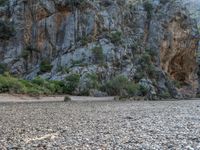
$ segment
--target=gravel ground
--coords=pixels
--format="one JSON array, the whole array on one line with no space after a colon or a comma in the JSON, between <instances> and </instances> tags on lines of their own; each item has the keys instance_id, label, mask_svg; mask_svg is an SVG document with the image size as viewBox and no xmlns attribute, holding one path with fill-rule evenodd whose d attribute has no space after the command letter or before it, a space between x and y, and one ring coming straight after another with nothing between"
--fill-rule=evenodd
<instances>
[{"instance_id":1,"label":"gravel ground","mask_svg":"<svg viewBox=\"0 0 200 150\"><path fill-rule=\"evenodd\" d=\"M59 102L64 101L64 99L65 95L50 96L46 97L48 96L31 97L26 95L17 95L19 94L14 95L4 94L0 94L0 103L11 102L13 103L18 102ZM90 101L94 102L95 101L113 101L114 99L114 97L97 97L81 96L68 96L70 97L72 101L80 101L78 102Z\"/></svg>"},{"instance_id":2,"label":"gravel ground","mask_svg":"<svg viewBox=\"0 0 200 150\"><path fill-rule=\"evenodd\" d=\"M134 102L127 101L123 102L48 102L8 103L0 103L0 149L24 149L29 150L36 149L41 150L45 149L54 150L70 149L74 150L78 149L82 150L113 149L119 150L150 149L158 149L185 150L183 149L194 150L200 150L200 100L192 100L190 101L178 101Z\"/></svg>"}]
</instances>

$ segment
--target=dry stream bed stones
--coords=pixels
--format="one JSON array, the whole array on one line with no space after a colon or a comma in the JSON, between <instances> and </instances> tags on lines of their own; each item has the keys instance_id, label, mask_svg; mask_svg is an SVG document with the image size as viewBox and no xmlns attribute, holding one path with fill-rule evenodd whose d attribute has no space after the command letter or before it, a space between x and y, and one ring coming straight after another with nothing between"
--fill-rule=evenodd
<instances>
[{"instance_id":1,"label":"dry stream bed stones","mask_svg":"<svg viewBox=\"0 0 200 150\"><path fill-rule=\"evenodd\" d=\"M37 149L41 150L45 149L54 150L76 149L95 150L100 149L104 150L108 149L125 150L141 149L148 150L166 150L164 149L179 150L185 149L192 150L200 150L200 100L193 100L189 101L161 101L151 102L149 101L135 102L126 101L120 102L46 102L37 103L33 102L25 103L0 103L0 150L9 150L33 150Z\"/></svg>"}]
</instances>

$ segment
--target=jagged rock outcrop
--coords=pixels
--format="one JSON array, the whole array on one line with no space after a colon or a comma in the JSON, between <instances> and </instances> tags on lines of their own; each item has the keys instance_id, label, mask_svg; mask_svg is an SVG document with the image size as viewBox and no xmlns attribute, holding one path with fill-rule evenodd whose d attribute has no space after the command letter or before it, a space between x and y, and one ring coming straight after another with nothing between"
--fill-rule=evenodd
<instances>
[{"instance_id":1,"label":"jagged rock outcrop","mask_svg":"<svg viewBox=\"0 0 200 150\"><path fill-rule=\"evenodd\" d=\"M199 38L196 38L198 34L197 26L195 20L191 19L188 11L178 1L164 0L153 0L149 1L131 0L115 0L103 0L99 1L91 0L74 1L66 0L9 0L0 7L0 15L1 21L4 26L1 30L11 32L12 34L0 36L1 40L0 45L0 62L7 65L11 73L23 76L24 78L31 79L39 75L42 77L54 80L61 80L70 73L79 73L81 76L81 84L77 91L79 94L85 86L86 73L96 73L102 82L108 80L117 75L121 74L136 82L147 81L151 80L150 91L158 95L162 95L168 93L174 97L183 96L186 89L189 96L195 96L198 86L198 76L197 78L198 65L196 59ZM41 65L44 61L49 69L41 71ZM175 87L173 81L181 83L181 87Z\"/></svg>"}]
</instances>

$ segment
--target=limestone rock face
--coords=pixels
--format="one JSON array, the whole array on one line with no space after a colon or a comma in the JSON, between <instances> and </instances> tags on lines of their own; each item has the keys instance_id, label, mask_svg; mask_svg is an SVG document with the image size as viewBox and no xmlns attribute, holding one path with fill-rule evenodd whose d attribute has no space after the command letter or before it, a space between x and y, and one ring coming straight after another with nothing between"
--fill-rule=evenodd
<instances>
[{"instance_id":1,"label":"limestone rock face","mask_svg":"<svg viewBox=\"0 0 200 150\"><path fill-rule=\"evenodd\" d=\"M121 74L138 83L142 79L151 80L157 94L162 94L167 92L174 97L183 93L184 89L189 89L191 94L188 96L195 96L198 86L198 79L197 75L198 67L197 58L199 37L196 21L191 18L188 10L178 1L164 0L139 1L141 0L103 0L99 1L93 0L72 1L64 0L9 0L0 6L0 31L0 63L6 64L12 74L16 74L22 76L27 79L32 79L37 76L54 80L62 80L67 75L71 73L78 73L83 76L88 73L97 73L100 77L102 82L108 80L117 75ZM150 64L152 64L154 71L150 71L157 75L152 75L149 70L143 70L146 63L143 57L147 51L151 56ZM51 69L46 72L41 71L41 64L44 60L50 62ZM183 88L176 88L173 83L172 80L184 83ZM13 33L6 35L2 31L8 31Z\"/></svg>"},{"instance_id":2,"label":"limestone rock face","mask_svg":"<svg viewBox=\"0 0 200 150\"><path fill-rule=\"evenodd\" d=\"M187 7L191 15L191 17L197 20L198 27L200 27L200 8L199 10L200 6L200 0L182 0L183 4Z\"/></svg>"},{"instance_id":3,"label":"limestone rock face","mask_svg":"<svg viewBox=\"0 0 200 150\"><path fill-rule=\"evenodd\" d=\"M198 48L198 39L196 38L194 32L196 31L190 27L196 23L189 18L188 19L187 12L183 11L184 10L179 10L179 13L178 11L174 12L172 11L165 16L170 17L165 24L164 31L165 31L163 37L161 44L160 53L161 66L164 71L168 73L171 78L172 79L178 81L183 82L192 86L191 89L194 90L198 88L197 78L197 61L196 56Z\"/></svg>"}]
</instances>

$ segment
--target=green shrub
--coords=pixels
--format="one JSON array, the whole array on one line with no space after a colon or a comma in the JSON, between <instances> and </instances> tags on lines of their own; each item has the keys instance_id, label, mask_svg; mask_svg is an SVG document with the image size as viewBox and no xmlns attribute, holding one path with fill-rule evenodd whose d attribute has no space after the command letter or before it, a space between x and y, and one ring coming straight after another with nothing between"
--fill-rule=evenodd
<instances>
[{"instance_id":1,"label":"green shrub","mask_svg":"<svg viewBox=\"0 0 200 150\"><path fill-rule=\"evenodd\" d=\"M174 79L174 84L177 88L181 88L181 83L179 81L175 80Z\"/></svg>"},{"instance_id":2,"label":"green shrub","mask_svg":"<svg viewBox=\"0 0 200 150\"><path fill-rule=\"evenodd\" d=\"M31 81L32 83L40 86L44 86L46 81L43 79L39 77L37 77Z\"/></svg>"},{"instance_id":3,"label":"green shrub","mask_svg":"<svg viewBox=\"0 0 200 150\"><path fill-rule=\"evenodd\" d=\"M98 90L100 86L99 80L97 79L99 79L97 74L95 73L88 73L86 74L82 77L82 78L79 88L79 95L85 96L89 96L90 95L90 91L92 88L92 90L96 89Z\"/></svg>"},{"instance_id":4,"label":"green shrub","mask_svg":"<svg viewBox=\"0 0 200 150\"><path fill-rule=\"evenodd\" d=\"M57 85L46 80L40 79L38 78L33 81L29 81L21 79L18 79L9 75L10 74L3 74L5 75L0 75L0 93L13 93L24 94L28 94L32 96L34 96L42 94L52 94L56 93L56 91L54 87Z\"/></svg>"},{"instance_id":5,"label":"green shrub","mask_svg":"<svg viewBox=\"0 0 200 150\"><path fill-rule=\"evenodd\" d=\"M146 53L150 55L151 59L151 61L155 62L156 60L156 56L158 55L156 51L151 49L147 49L146 52Z\"/></svg>"},{"instance_id":6,"label":"green shrub","mask_svg":"<svg viewBox=\"0 0 200 150\"><path fill-rule=\"evenodd\" d=\"M146 96L148 93L148 89L145 87L141 85L140 85L139 89L141 97L142 96Z\"/></svg>"},{"instance_id":7,"label":"green shrub","mask_svg":"<svg viewBox=\"0 0 200 150\"><path fill-rule=\"evenodd\" d=\"M35 53L39 53L40 52L36 47L35 49L32 45L28 45L22 50L21 57L24 58L26 61L28 58L28 56L31 56L35 51Z\"/></svg>"},{"instance_id":8,"label":"green shrub","mask_svg":"<svg viewBox=\"0 0 200 150\"><path fill-rule=\"evenodd\" d=\"M35 85L40 87L44 94L57 94L55 93L59 94L62 94L63 92L64 83L63 85L62 82L63 81L51 81L43 79L39 77L36 77L35 79L30 82Z\"/></svg>"},{"instance_id":9,"label":"green shrub","mask_svg":"<svg viewBox=\"0 0 200 150\"><path fill-rule=\"evenodd\" d=\"M62 84L63 88L63 92L65 93L72 94L73 91L74 93L74 91L77 87L79 83L80 79L80 75L78 74L72 74L70 75L65 78L65 82L63 86Z\"/></svg>"},{"instance_id":10,"label":"green shrub","mask_svg":"<svg viewBox=\"0 0 200 150\"><path fill-rule=\"evenodd\" d=\"M27 45L25 49L26 51L33 52L40 52L37 48L32 46L33 45Z\"/></svg>"},{"instance_id":11,"label":"green shrub","mask_svg":"<svg viewBox=\"0 0 200 150\"><path fill-rule=\"evenodd\" d=\"M28 57L30 53L30 52L25 49L23 51L22 49L21 57L25 59L25 61Z\"/></svg>"},{"instance_id":12,"label":"green shrub","mask_svg":"<svg viewBox=\"0 0 200 150\"><path fill-rule=\"evenodd\" d=\"M146 69L146 73L148 74L150 78L155 78L156 76L155 66L152 64L150 64Z\"/></svg>"},{"instance_id":13,"label":"green shrub","mask_svg":"<svg viewBox=\"0 0 200 150\"><path fill-rule=\"evenodd\" d=\"M100 47L96 46L98 47L94 47L92 50L92 53L94 57L95 63L102 64L103 64L104 60L103 50L102 47L98 46Z\"/></svg>"},{"instance_id":14,"label":"green shrub","mask_svg":"<svg viewBox=\"0 0 200 150\"><path fill-rule=\"evenodd\" d=\"M152 3L148 0L146 0L144 3L144 8L147 13L147 19L151 19L153 11L153 7Z\"/></svg>"},{"instance_id":15,"label":"green shrub","mask_svg":"<svg viewBox=\"0 0 200 150\"><path fill-rule=\"evenodd\" d=\"M43 73L50 72L52 68L51 62L48 60L46 59L42 61L40 65L40 72Z\"/></svg>"},{"instance_id":16,"label":"green shrub","mask_svg":"<svg viewBox=\"0 0 200 150\"><path fill-rule=\"evenodd\" d=\"M165 99L170 98L171 98L171 96L169 92L167 91L165 92L164 92L158 96L160 96L160 97Z\"/></svg>"},{"instance_id":17,"label":"green shrub","mask_svg":"<svg viewBox=\"0 0 200 150\"><path fill-rule=\"evenodd\" d=\"M33 80L31 81L24 80L20 80L21 84L22 82L24 86L25 84L26 89L25 93L31 95L31 96L35 96L43 94L54 94L53 90L52 92L51 89L49 87L50 83L46 80L42 79L38 77Z\"/></svg>"},{"instance_id":18,"label":"green shrub","mask_svg":"<svg viewBox=\"0 0 200 150\"><path fill-rule=\"evenodd\" d=\"M7 65L2 63L0 63L0 74L4 74L7 70Z\"/></svg>"},{"instance_id":19,"label":"green shrub","mask_svg":"<svg viewBox=\"0 0 200 150\"><path fill-rule=\"evenodd\" d=\"M123 89L124 89L128 82L128 79L126 77L122 76L118 76L116 77L111 80L106 82L106 83L103 87L105 92L106 92L110 95L116 95L120 94L120 96Z\"/></svg>"},{"instance_id":20,"label":"green shrub","mask_svg":"<svg viewBox=\"0 0 200 150\"><path fill-rule=\"evenodd\" d=\"M116 95L120 96L124 96L124 91L126 91L129 96L134 96L138 94L138 91L140 87L139 85L134 83L134 82L129 81L128 78L125 77L121 75L116 77L115 77L109 81L106 82L101 88L101 90L106 92L110 95L116 96Z\"/></svg>"},{"instance_id":21,"label":"green shrub","mask_svg":"<svg viewBox=\"0 0 200 150\"><path fill-rule=\"evenodd\" d=\"M78 74L72 74L66 77L67 78L63 81L51 81L43 79L39 77L38 77L31 81L20 79L13 77L7 73L3 74L5 75L0 75L0 93L11 93L28 94L32 96L44 95L61 94L72 94L78 86L78 85L80 81L80 75ZM98 81L98 76L95 74L88 74L87 77L90 81L88 85L89 89L99 89L106 92L110 95L128 96L145 95L148 91L148 90L141 86L133 82L129 81L126 77L122 76L118 76L108 81L102 86L100 88L100 85Z\"/></svg>"},{"instance_id":22,"label":"green shrub","mask_svg":"<svg viewBox=\"0 0 200 150\"><path fill-rule=\"evenodd\" d=\"M82 37L81 41L81 45L84 46L88 44L90 40L91 39L87 36L83 36L85 37Z\"/></svg>"},{"instance_id":23,"label":"green shrub","mask_svg":"<svg viewBox=\"0 0 200 150\"><path fill-rule=\"evenodd\" d=\"M69 73L70 72L70 68L69 68L66 66L58 66L58 67L57 71L60 72L65 73Z\"/></svg>"},{"instance_id":24,"label":"green shrub","mask_svg":"<svg viewBox=\"0 0 200 150\"><path fill-rule=\"evenodd\" d=\"M99 87L99 83L97 74L93 73L89 74L87 74L87 77L89 80L90 81L88 87L91 89L98 89Z\"/></svg>"},{"instance_id":25,"label":"green shrub","mask_svg":"<svg viewBox=\"0 0 200 150\"><path fill-rule=\"evenodd\" d=\"M152 56L147 52L146 52L142 54L140 59L139 62L142 68L142 71L151 78L156 78L156 68L153 63L152 60Z\"/></svg>"},{"instance_id":26,"label":"green shrub","mask_svg":"<svg viewBox=\"0 0 200 150\"><path fill-rule=\"evenodd\" d=\"M63 90L63 81L48 81L49 84L45 87L49 88L52 93L59 94L63 94L64 93Z\"/></svg>"},{"instance_id":27,"label":"green shrub","mask_svg":"<svg viewBox=\"0 0 200 150\"><path fill-rule=\"evenodd\" d=\"M142 54L141 57L140 62L143 67L145 67L149 65L150 63L151 65L151 56L146 52Z\"/></svg>"},{"instance_id":28,"label":"green shrub","mask_svg":"<svg viewBox=\"0 0 200 150\"><path fill-rule=\"evenodd\" d=\"M122 39L122 33L118 31L111 33L110 38L112 43L117 44L121 43Z\"/></svg>"},{"instance_id":29,"label":"green shrub","mask_svg":"<svg viewBox=\"0 0 200 150\"><path fill-rule=\"evenodd\" d=\"M140 68L136 73L135 72L134 78L137 82L141 79L145 77L145 73L143 69Z\"/></svg>"},{"instance_id":30,"label":"green shrub","mask_svg":"<svg viewBox=\"0 0 200 150\"><path fill-rule=\"evenodd\" d=\"M0 93L24 93L26 89L25 88L25 87L20 81L15 78L10 76L11 75L0 75Z\"/></svg>"},{"instance_id":31,"label":"green shrub","mask_svg":"<svg viewBox=\"0 0 200 150\"><path fill-rule=\"evenodd\" d=\"M32 87L28 88L27 87L26 94L27 94L31 96L35 96L33 97L38 96L44 94L43 91L40 90L36 88Z\"/></svg>"},{"instance_id":32,"label":"green shrub","mask_svg":"<svg viewBox=\"0 0 200 150\"><path fill-rule=\"evenodd\" d=\"M14 27L10 22L6 21L0 21L0 39L4 40L8 40L15 35L15 28Z\"/></svg>"},{"instance_id":33,"label":"green shrub","mask_svg":"<svg viewBox=\"0 0 200 150\"><path fill-rule=\"evenodd\" d=\"M37 77L33 80L31 81L20 79L13 77L7 73L3 74L5 75L0 75L0 93L11 93L28 94L32 96L44 95L45 94L49 95L54 94L70 94L74 91L78 84L80 79L80 76L77 74L73 74L67 77L66 77L65 81L51 81L43 79L39 77Z\"/></svg>"},{"instance_id":34,"label":"green shrub","mask_svg":"<svg viewBox=\"0 0 200 150\"><path fill-rule=\"evenodd\" d=\"M82 62L85 60L72 60L71 64L72 62L72 66L70 67L81 66L85 66L87 65Z\"/></svg>"},{"instance_id":35,"label":"green shrub","mask_svg":"<svg viewBox=\"0 0 200 150\"><path fill-rule=\"evenodd\" d=\"M126 87L126 89L128 93L129 96L136 96L138 94L140 87L138 84L133 83L129 83Z\"/></svg>"},{"instance_id":36,"label":"green shrub","mask_svg":"<svg viewBox=\"0 0 200 150\"><path fill-rule=\"evenodd\" d=\"M9 0L0 0L0 6L4 6L8 1Z\"/></svg>"}]
</instances>

